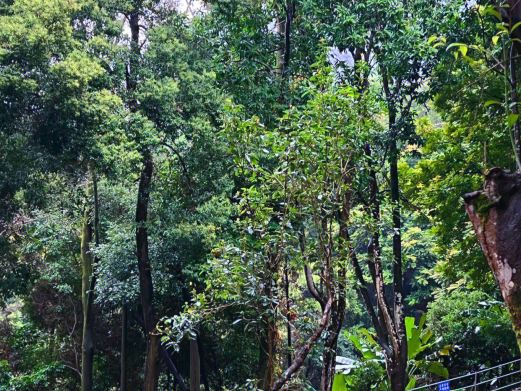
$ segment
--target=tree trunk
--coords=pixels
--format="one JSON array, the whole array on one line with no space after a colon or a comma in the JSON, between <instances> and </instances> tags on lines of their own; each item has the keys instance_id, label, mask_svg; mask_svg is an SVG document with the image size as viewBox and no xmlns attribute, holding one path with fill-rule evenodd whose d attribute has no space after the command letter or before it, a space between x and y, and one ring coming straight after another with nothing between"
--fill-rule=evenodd
<instances>
[{"instance_id":1,"label":"tree trunk","mask_svg":"<svg viewBox=\"0 0 521 391\"><path fill-rule=\"evenodd\" d=\"M407 338L405 328L404 299L402 261L401 230L400 196L398 170L397 166L398 158L398 154L396 137L396 114L393 107L389 108L389 121L391 132L390 152L389 156L390 172L390 182L392 207L393 237L393 314L398 347L393 350L393 359L394 363L388 369L388 373L390 377L392 391L403 391L407 383Z\"/></svg>"},{"instance_id":2,"label":"tree trunk","mask_svg":"<svg viewBox=\"0 0 521 391\"><path fill-rule=\"evenodd\" d=\"M156 321L155 312L153 304L153 286L150 261L149 257L148 234L147 224L148 222L148 212L150 189L153 172L153 161L150 151L146 150L143 153L143 168L140 176L136 209L136 243L139 275L140 295L141 303L143 314L144 327L147 341L147 351L145 361L145 374L144 387L146 391L152 391L157 389L157 384L159 373L159 338L155 333Z\"/></svg>"},{"instance_id":3,"label":"tree trunk","mask_svg":"<svg viewBox=\"0 0 521 391\"><path fill-rule=\"evenodd\" d=\"M145 368L144 391L157 391L159 372L159 364L160 342L160 336L152 332L148 335L146 358L145 364Z\"/></svg>"},{"instance_id":4,"label":"tree trunk","mask_svg":"<svg viewBox=\"0 0 521 391\"><path fill-rule=\"evenodd\" d=\"M393 302L391 308L386 297L386 290L381 259L380 236L378 228L374 232L368 250L369 259L368 266L376 296L377 313L374 308L366 288L362 270L357 260L356 253L352 250L350 255L360 287L359 291L363 298L377 333L378 341L384 352L385 356L387 374L393 391L403 391L407 383L407 343L404 322L404 307L401 245L401 222L399 206L399 188L397 164L398 154L394 132L395 120L396 120L394 110L390 108L389 120L391 131L390 156L389 161L390 168L391 198L393 202L393 276ZM371 146L365 145L365 152L370 162L370 190L369 211L377 228L381 220L380 207L378 196L379 190L376 174L371 159Z\"/></svg>"},{"instance_id":5,"label":"tree trunk","mask_svg":"<svg viewBox=\"0 0 521 391\"><path fill-rule=\"evenodd\" d=\"M521 223L521 173L510 173L499 168L493 168L486 174L483 190L464 195L466 211L471 221L487 261L493 273L511 317L519 347L521 351Z\"/></svg>"},{"instance_id":6,"label":"tree trunk","mask_svg":"<svg viewBox=\"0 0 521 391\"><path fill-rule=\"evenodd\" d=\"M323 365L321 377L321 382L320 391L331 391L332 388L335 370L337 348L337 344L344 317L345 307L345 301L343 306L339 303L332 308L332 313L330 322L326 334L326 339L324 344L323 361Z\"/></svg>"},{"instance_id":7,"label":"tree trunk","mask_svg":"<svg viewBox=\"0 0 521 391\"><path fill-rule=\"evenodd\" d=\"M275 351L277 331L275 322L268 314L263 317L264 330L261 334L260 338L261 338L259 358L259 377L261 380L261 389L268 390L272 387L274 381L275 365Z\"/></svg>"},{"instance_id":8,"label":"tree trunk","mask_svg":"<svg viewBox=\"0 0 521 391\"><path fill-rule=\"evenodd\" d=\"M277 31L281 40L277 58L277 70L280 80L280 95L279 99L280 103L287 104L288 98L287 94L289 74L289 68L291 52L291 32L295 9L295 2L292 0L288 0L284 5L284 15L277 18Z\"/></svg>"},{"instance_id":9,"label":"tree trunk","mask_svg":"<svg viewBox=\"0 0 521 391\"><path fill-rule=\"evenodd\" d=\"M191 339L190 342L190 391L200 391L200 359L197 339Z\"/></svg>"},{"instance_id":10,"label":"tree trunk","mask_svg":"<svg viewBox=\"0 0 521 391\"><path fill-rule=\"evenodd\" d=\"M139 277L140 295L147 346L145 362L144 390L149 391L156 390L159 374L159 363L160 345L159 336L154 335L157 321L153 305L153 286L149 253L147 224L150 188L153 172L153 158L150 149L145 147L142 152L143 166L140 176L136 209L136 243ZM132 95L137 86L137 70L139 66L140 50L140 17L142 13L140 9L134 9L128 16L131 39L130 44L130 58L126 73L127 81L127 90L131 94L128 104L130 111L134 112L138 111L138 102Z\"/></svg>"},{"instance_id":11,"label":"tree trunk","mask_svg":"<svg viewBox=\"0 0 521 391\"><path fill-rule=\"evenodd\" d=\"M124 303L122 306L121 329L121 340L120 363L120 391L127 391L127 338L128 330L127 332L128 320L128 313L127 304Z\"/></svg>"},{"instance_id":12,"label":"tree trunk","mask_svg":"<svg viewBox=\"0 0 521 391\"><path fill-rule=\"evenodd\" d=\"M330 297L325 306L319 325L304 345L301 346L296 352L292 364L273 385L270 391L278 391L294 376L301 367L310 351L321 335L329 322L331 313L332 298ZM265 388L262 390L270 390Z\"/></svg>"},{"instance_id":13,"label":"tree trunk","mask_svg":"<svg viewBox=\"0 0 521 391\"><path fill-rule=\"evenodd\" d=\"M84 213L81 238L81 257L82 279L82 304L83 316L82 339L81 381L81 391L92 391L93 387L93 370L94 348L94 318L93 309L95 280L94 269L95 259L92 254L90 248L94 232L95 242L99 246L99 214L97 188L97 181L95 176L89 168L89 177L87 185L87 206ZM95 205L91 208L91 202ZM94 222L91 220L94 216Z\"/></svg>"},{"instance_id":14,"label":"tree trunk","mask_svg":"<svg viewBox=\"0 0 521 391\"><path fill-rule=\"evenodd\" d=\"M292 345L292 339L291 318L291 314L290 297L289 288L290 284L289 277L289 268L287 256L285 260L284 277L284 286L286 306L286 317L287 323L286 321L287 341L287 367L291 366L292 360L292 351L291 353Z\"/></svg>"},{"instance_id":15,"label":"tree trunk","mask_svg":"<svg viewBox=\"0 0 521 391\"><path fill-rule=\"evenodd\" d=\"M278 266L277 257L276 253L269 253L266 265L266 273L263 278L264 280L264 286L262 294L269 299L266 307L262 308L263 313L262 322L264 329L260 334L259 370L260 387L264 390L270 390L274 381L276 352L276 348L278 337L278 331L275 316L276 307L273 304L273 299L277 294L274 279Z\"/></svg>"},{"instance_id":16,"label":"tree trunk","mask_svg":"<svg viewBox=\"0 0 521 391\"><path fill-rule=\"evenodd\" d=\"M82 298L83 318L82 341L81 381L81 391L92 391L93 385L93 362L94 352L93 329L92 303L90 291L91 279L93 267L93 263L92 256L90 252L90 243L92 239L92 225L90 219L90 208L85 209L81 240L81 255L82 277Z\"/></svg>"},{"instance_id":17,"label":"tree trunk","mask_svg":"<svg viewBox=\"0 0 521 391\"><path fill-rule=\"evenodd\" d=\"M169 353L164 345L160 343L160 346L159 346L162 358L165 365L170 372L174 376L175 384L177 384L176 390L180 391L187 391L187 386L186 388L185 382L171 358Z\"/></svg>"}]
</instances>

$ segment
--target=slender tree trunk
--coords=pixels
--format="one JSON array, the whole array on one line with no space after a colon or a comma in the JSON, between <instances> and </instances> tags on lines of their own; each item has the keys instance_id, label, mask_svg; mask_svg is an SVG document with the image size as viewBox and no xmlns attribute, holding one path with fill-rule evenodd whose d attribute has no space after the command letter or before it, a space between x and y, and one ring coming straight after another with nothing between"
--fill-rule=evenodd
<instances>
[{"instance_id":1,"label":"slender tree trunk","mask_svg":"<svg viewBox=\"0 0 521 391\"><path fill-rule=\"evenodd\" d=\"M396 347L393 352L393 364L387 367L391 382L391 389L394 391L403 391L407 383L407 340L405 328L404 299L402 263L401 228L400 197L398 169L397 165L398 159L396 119L396 114L395 109L391 103L389 110L389 123L391 134L389 157L391 197L392 204L393 238L393 311L394 323L397 340Z\"/></svg>"},{"instance_id":2,"label":"slender tree trunk","mask_svg":"<svg viewBox=\"0 0 521 391\"><path fill-rule=\"evenodd\" d=\"M289 267L287 257L285 261L284 278L284 286L286 305L286 315L287 321L286 325L287 337L287 367L291 366L292 360L292 351L291 353L292 345L292 341L291 318L291 311L289 289L290 284L289 277Z\"/></svg>"},{"instance_id":3,"label":"slender tree trunk","mask_svg":"<svg viewBox=\"0 0 521 391\"><path fill-rule=\"evenodd\" d=\"M268 303L268 307L261 309L263 310L262 323L264 328L260 334L259 369L259 378L261 381L260 387L264 390L270 390L274 381L276 358L276 349L278 337L278 332L275 314L275 308L272 303L273 299L277 294L274 282L274 278L277 268L277 254L269 254L266 266L266 273L264 276L264 288L263 295L269 298Z\"/></svg>"},{"instance_id":4,"label":"slender tree trunk","mask_svg":"<svg viewBox=\"0 0 521 391\"><path fill-rule=\"evenodd\" d=\"M375 310L365 287L365 281L355 253L351 250L351 257L357 279L361 285L360 291L377 332L378 342L384 351L386 363L386 371L391 384L391 391L403 391L407 383L407 344L404 323L402 263L401 250L401 239L400 234L401 226L399 204L399 189L397 163L398 155L394 130L396 120L394 110L390 108L389 120L391 131L390 158L389 158L391 182L391 199L393 203L393 293L393 302L391 308L386 297L385 285L381 259L381 253L378 228L375 229L368 251L370 259L368 265L373 285L375 289L377 313ZM370 193L369 208L376 227L380 221L380 206L378 198L378 182L371 158L371 151L370 146L366 145L366 154L370 162Z\"/></svg>"},{"instance_id":5,"label":"slender tree trunk","mask_svg":"<svg viewBox=\"0 0 521 391\"><path fill-rule=\"evenodd\" d=\"M164 345L160 343L160 348L161 356L165 365L172 375L174 376L175 384L177 384L177 389L180 391L187 391L187 386L186 388L185 382L171 358L169 353Z\"/></svg>"},{"instance_id":6,"label":"slender tree trunk","mask_svg":"<svg viewBox=\"0 0 521 391\"><path fill-rule=\"evenodd\" d=\"M121 315L121 340L120 363L120 391L127 391L127 338L128 330L127 332L128 322L128 310L127 305L125 302L122 306Z\"/></svg>"},{"instance_id":7,"label":"slender tree trunk","mask_svg":"<svg viewBox=\"0 0 521 391\"><path fill-rule=\"evenodd\" d=\"M321 335L329 322L331 313L332 298L330 297L325 305L320 322L318 326L310 337L296 352L292 364L273 385L270 391L279 391L295 374L302 366L307 356L312 348L316 343L318 339ZM263 390L269 390L268 388Z\"/></svg>"},{"instance_id":8,"label":"slender tree trunk","mask_svg":"<svg viewBox=\"0 0 521 391\"><path fill-rule=\"evenodd\" d=\"M159 372L159 364L160 342L160 336L152 332L149 335L147 343L147 348L145 366L144 391L157 391Z\"/></svg>"},{"instance_id":9,"label":"slender tree trunk","mask_svg":"<svg viewBox=\"0 0 521 391\"><path fill-rule=\"evenodd\" d=\"M337 304L333 306L331 311L332 315L326 332L326 339L324 345L324 351L322 356L323 360L323 365L322 370L320 391L331 391L333 383L336 360L337 347L338 339L344 317L345 307L345 302L343 306L341 303L337 302Z\"/></svg>"},{"instance_id":10,"label":"slender tree trunk","mask_svg":"<svg viewBox=\"0 0 521 391\"><path fill-rule=\"evenodd\" d=\"M198 344L197 339L191 339L190 342L190 391L200 391L200 360Z\"/></svg>"},{"instance_id":11,"label":"slender tree trunk","mask_svg":"<svg viewBox=\"0 0 521 391\"><path fill-rule=\"evenodd\" d=\"M82 296L83 318L82 341L81 383L81 391L91 391L93 387L93 362L94 352L93 329L92 304L89 293L93 262L89 244L92 239L92 225L90 221L90 207L85 210L81 241L81 252L82 274Z\"/></svg>"},{"instance_id":12,"label":"slender tree trunk","mask_svg":"<svg viewBox=\"0 0 521 391\"><path fill-rule=\"evenodd\" d=\"M260 337L261 339L259 357L259 377L261 380L261 389L266 390L270 390L274 382L275 366L275 356L277 332L276 325L273 318L268 315L264 315L263 318L264 329Z\"/></svg>"},{"instance_id":13,"label":"slender tree trunk","mask_svg":"<svg viewBox=\"0 0 521 391\"><path fill-rule=\"evenodd\" d=\"M153 172L153 161L150 151L146 150L143 153L143 168L140 176L136 212L136 242L139 276L140 296L147 342L147 352L145 362L145 376L144 385L145 391L152 391L157 389L157 384L159 373L159 337L155 335L156 319L153 303L153 286L150 261L149 256L148 233L147 225L148 221L148 212L150 189Z\"/></svg>"},{"instance_id":14,"label":"slender tree trunk","mask_svg":"<svg viewBox=\"0 0 521 391\"><path fill-rule=\"evenodd\" d=\"M95 279L94 271L95 257L91 254L90 244L95 236L95 243L99 245L99 214L97 190L97 180L91 169L89 169L89 178L87 186L87 201L88 205L85 210L83 220L81 240L82 291L83 326L82 329L82 349L81 372L81 391L92 391L93 387L94 334L94 315L93 310Z\"/></svg>"},{"instance_id":15,"label":"slender tree trunk","mask_svg":"<svg viewBox=\"0 0 521 391\"><path fill-rule=\"evenodd\" d=\"M331 391L334 379L338 339L342 326L344 320L346 305L345 287L346 287L346 266L341 263L338 267L336 288L334 294L336 296L331 308L331 319L328 326L324 345L323 360L323 365L321 377L321 391ZM337 214L337 219L339 226L339 235L342 245L346 245L349 249L349 237L348 224L351 207L351 193L352 177L346 169L342 174L342 178L344 190L338 201L340 207ZM350 167L349 160L340 162L342 167Z\"/></svg>"},{"instance_id":16,"label":"slender tree trunk","mask_svg":"<svg viewBox=\"0 0 521 391\"><path fill-rule=\"evenodd\" d=\"M145 147L142 152L143 167L140 175L136 208L136 245L139 275L140 295L147 346L145 364L144 391L156 391L159 373L159 357L161 349L159 336L155 334L157 320L153 304L153 285L149 255L148 234L148 216L149 198L154 166L151 149ZM130 58L127 70L127 89L131 95L137 87L137 70L139 66L140 50L140 9L134 9L128 16L131 39L130 44ZM138 110L138 102L132 95L128 102L130 110L134 112Z\"/></svg>"},{"instance_id":17,"label":"slender tree trunk","mask_svg":"<svg viewBox=\"0 0 521 391\"><path fill-rule=\"evenodd\" d=\"M287 0L284 6L284 14L282 17L278 17L277 26L278 33L281 38L281 43L278 51L277 64L277 69L280 79L280 90L281 92L279 100L282 103L287 103L287 96L289 73L289 69L291 53L291 34L292 26L295 10L295 4L293 0Z\"/></svg>"},{"instance_id":18,"label":"slender tree trunk","mask_svg":"<svg viewBox=\"0 0 521 391\"><path fill-rule=\"evenodd\" d=\"M208 378L208 370L206 356L206 352L204 348L204 342L205 341L200 338L199 339L198 346L201 365L201 376L205 391L209 391L210 390Z\"/></svg>"}]
</instances>

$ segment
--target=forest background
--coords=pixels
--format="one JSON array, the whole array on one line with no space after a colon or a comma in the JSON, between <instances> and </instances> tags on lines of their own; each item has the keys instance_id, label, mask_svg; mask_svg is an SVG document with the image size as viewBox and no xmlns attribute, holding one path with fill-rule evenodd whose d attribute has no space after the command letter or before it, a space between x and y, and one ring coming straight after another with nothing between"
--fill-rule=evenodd
<instances>
[{"instance_id":1,"label":"forest background","mask_svg":"<svg viewBox=\"0 0 521 391\"><path fill-rule=\"evenodd\" d=\"M476 234L502 202L462 197L496 178L515 178L521 159L518 91L521 7L516 0L501 2L449 0L212 0L194 3L146 0L0 0L0 389L11 390L316 390L402 390L518 358L521 338L521 312L515 266L498 270L490 251L485 258Z\"/></svg>"}]
</instances>

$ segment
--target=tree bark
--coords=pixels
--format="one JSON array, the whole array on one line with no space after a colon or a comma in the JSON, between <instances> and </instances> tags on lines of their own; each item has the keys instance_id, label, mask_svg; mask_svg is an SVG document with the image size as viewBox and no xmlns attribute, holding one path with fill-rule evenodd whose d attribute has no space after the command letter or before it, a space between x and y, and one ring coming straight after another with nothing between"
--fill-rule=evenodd
<instances>
[{"instance_id":1,"label":"tree bark","mask_svg":"<svg viewBox=\"0 0 521 391\"><path fill-rule=\"evenodd\" d=\"M127 391L127 339L128 329L127 331L128 323L128 310L127 305L125 302L122 306L121 323L121 339L120 362L120 391Z\"/></svg>"},{"instance_id":2,"label":"tree bark","mask_svg":"<svg viewBox=\"0 0 521 391\"><path fill-rule=\"evenodd\" d=\"M152 332L148 335L146 358L145 364L145 368L144 391L157 391L159 372L159 364L160 342L160 336Z\"/></svg>"},{"instance_id":3,"label":"tree bark","mask_svg":"<svg viewBox=\"0 0 521 391\"><path fill-rule=\"evenodd\" d=\"M497 168L493 168L485 175L485 182L482 190L464 195L465 207L487 261L493 273L511 317L519 348L521 349L521 223L521 173L513 173Z\"/></svg>"},{"instance_id":4,"label":"tree bark","mask_svg":"<svg viewBox=\"0 0 521 391\"><path fill-rule=\"evenodd\" d=\"M272 387L274 380L276 357L276 349L278 337L278 332L275 315L275 308L273 304L273 298L276 297L276 287L274 281L274 277L278 267L278 255L274 253L269 253L266 265L266 273L264 276L264 284L263 295L268 298L268 306L262 309L263 312L262 321L264 328L260 334L259 370L259 378L261 381L260 387L264 390L268 390Z\"/></svg>"},{"instance_id":5,"label":"tree bark","mask_svg":"<svg viewBox=\"0 0 521 391\"><path fill-rule=\"evenodd\" d=\"M139 275L140 295L141 303L143 314L144 327L147 341L147 352L145 362L145 372L144 389L147 391L153 391L157 389L157 384L159 373L159 337L155 334L156 320L155 312L153 304L153 286L150 261L149 256L148 233L147 225L148 221L148 212L150 189L153 172L153 162L151 154L149 150L143 151L143 166L139 181L138 196L136 208L136 243Z\"/></svg>"},{"instance_id":6,"label":"tree bark","mask_svg":"<svg viewBox=\"0 0 521 391\"><path fill-rule=\"evenodd\" d=\"M91 283L92 269L93 263L90 251L90 243L92 239L92 225L90 221L90 208L87 208L84 214L84 220L82 229L81 244L82 281L82 298L83 318L82 341L81 381L81 391L92 391L93 385L93 362L94 352L93 329L92 303L89 292Z\"/></svg>"},{"instance_id":7,"label":"tree bark","mask_svg":"<svg viewBox=\"0 0 521 391\"><path fill-rule=\"evenodd\" d=\"M94 316L93 309L95 282L94 265L96 261L91 252L90 245L94 235L96 245L99 245L99 214L97 188L97 180L91 169L89 168L87 188L87 206L84 212L81 239L81 256L82 278L82 304L83 316L82 339L81 380L81 391L92 391L93 387L94 334ZM92 220L94 216L94 223Z\"/></svg>"},{"instance_id":8,"label":"tree bark","mask_svg":"<svg viewBox=\"0 0 521 391\"><path fill-rule=\"evenodd\" d=\"M287 340L287 367L291 366L292 360L292 351L291 353L292 345L292 341L291 318L291 312L290 299L289 288L290 284L289 277L289 267L287 257L285 261L284 276L284 285L286 305L286 316L287 324L286 322Z\"/></svg>"},{"instance_id":9,"label":"tree bark","mask_svg":"<svg viewBox=\"0 0 521 391\"><path fill-rule=\"evenodd\" d=\"M338 340L344 318L345 308L345 297L339 299L334 307L331 311L331 318L327 329L323 355L323 365L321 377L321 385L320 387L321 391L331 391L334 377L336 361L337 346Z\"/></svg>"},{"instance_id":10,"label":"tree bark","mask_svg":"<svg viewBox=\"0 0 521 391\"><path fill-rule=\"evenodd\" d=\"M346 265L340 261L337 267L337 282L334 291L329 294L334 296L334 301L331 308L331 319L327 328L323 356L323 365L321 377L321 391L329 391L332 389L335 371L338 338L344 321L346 305L346 297L345 293L346 283ZM339 227L339 236L341 240L340 244L350 249L349 245L350 240L348 226L351 209L351 193L352 177L349 173L350 161L348 158L346 161L342 161L340 166L344 167L342 174L342 187L344 190L339 196L339 202L340 207L337 213L337 220Z\"/></svg>"},{"instance_id":11,"label":"tree bark","mask_svg":"<svg viewBox=\"0 0 521 391\"><path fill-rule=\"evenodd\" d=\"M154 168L152 151L147 146L141 151L143 164L140 175L136 208L136 245L139 275L140 295L147 348L145 362L144 391L156 391L159 373L159 356L161 351L159 336L155 334L157 320L153 304L153 285L149 255L148 234L147 226L150 189ZM131 95L128 102L129 109L133 112L138 111L138 102L132 95L137 86L137 70L139 66L140 50L140 9L134 9L128 16L131 39L130 44L130 57L126 72L127 80L127 90Z\"/></svg>"},{"instance_id":12,"label":"tree bark","mask_svg":"<svg viewBox=\"0 0 521 391\"><path fill-rule=\"evenodd\" d=\"M197 339L191 339L190 342L190 391L200 391L200 359Z\"/></svg>"},{"instance_id":13,"label":"tree bark","mask_svg":"<svg viewBox=\"0 0 521 391\"><path fill-rule=\"evenodd\" d=\"M379 224L381 219L377 177L371 158L371 149L368 143L365 147L366 156L369 162L369 194L368 211L373 219L375 227L368 249L369 260L368 267L375 293L375 305L373 305L362 270L355 252L350 243L349 232L345 226L342 236L348 245L349 253L356 277L359 283L358 290L362 297L376 331L378 342L384 352L385 357L387 374L393 391L403 391L407 383L407 343L404 322L403 293L403 285L400 230L401 226L399 204L399 189L397 163L398 155L396 145L395 135L391 135L390 154L391 198L393 202L393 226L394 230L393 239L393 302L390 306L386 297L386 285L384 279L381 256ZM393 128L395 122L394 111L390 109L390 123ZM389 93L388 86L385 93Z\"/></svg>"},{"instance_id":14,"label":"tree bark","mask_svg":"<svg viewBox=\"0 0 521 391\"><path fill-rule=\"evenodd\" d=\"M172 375L174 376L175 384L177 384L177 391L187 391L187 388L185 382L174 363L171 358L166 348L163 344L160 344L160 349L162 358L165 365Z\"/></svg>"},{"instance_id":15,"label":"tree bark","mask_svg":"<svg viewBox=\"0 0 521 391\"><path fill-rule=\"evenodd\" d=\"M396 332L398 349L393 352L394 357L392 364L388 366L388 372L391 382L391 389L394 391L403 391L407 383L407 340L405 328L404 299L402 263L401 228L400 197L398 170L397 166L398 158L398 152L396 142L396 136L392 136L390 151L390 174L391 200L393 204L392 214L393 226L393 301L394 323ZM390 122L394 128L396 119L394 114L390 114Z\"/></svg>"},{"instance_id":16,"label":"tree bark","mask_svg":"<svg viewBox=\"0 0 521 391\"><path fill-rule=\"evenodd\" d=\"M259 363L259 374L261 381L261 388L264 390L270 390L274 382L275 364L275 357L277 334L277 330L275 322L270 315L264 315L263 318L264 329L260 336L261 340L260 344Z\"/></svg>"},{"instance_id":17,"label":"tree bark","mask_svg":"<svg viewBox=\"0 0 521 391\"><path fill-rule=\"evenodd\" d=\"M284 17L277 17L277 28L281 41L280 47L278 51L277 64L277 69L280 79L280 94L279 101L282 103L288 103L287 91L289 75L289 68L291 53L291 32L295 9L295 2L292 0L288 0L284 5Z\"/></svg>"},{"instance_id":18,"label":"tree bark","mask_svg":"<svg viewBox=\"0 0 521 391\"><path fill-rule=\"evenodd\" d=\"M322 334L328 323L329 323L332 303L332 298L330 298L326 304L318 327L310 337L307 342L296 351L292 364L274 384L271 390L276 391L280 390L293 376L301 367L310 351L318 339Z\"/></svg>"}]
</instances>

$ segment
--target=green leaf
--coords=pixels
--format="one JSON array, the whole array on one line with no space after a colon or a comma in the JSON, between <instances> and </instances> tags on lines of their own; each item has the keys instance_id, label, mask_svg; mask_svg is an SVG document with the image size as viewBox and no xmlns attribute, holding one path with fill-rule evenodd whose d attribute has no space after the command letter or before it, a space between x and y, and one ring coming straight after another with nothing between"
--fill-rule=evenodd
<instances>
[{"instance_id":1,"label":"green leaf","mask_svg":"<svg viewBox=\"0 0 521 391\"><path fill-rule=\"evenodd\" d=\"M507 118L507 122L508 126L512 127L513 126L516 124L519 118L519 114L515 114L511 113L512 114L509 114Z\"/></svg>"},{"instance_id":2,"label":"green leaf","mask_svg":"<svg viewBox=\"0 0 521 391\"><path fill-rule=\"evenodd\" d=\"M427 371L431 373L441 377L445 379L447 379L449 375L448 370L442 363L438 362L430 362L427 367Z\"/></svg>"},{"instance_id":3,"label":"green leaf","mask_svg":"<svg viewBox=\"0 0 521 391\"><path fill-rule=\"evenodd\" d=\"M500 105L503 103L497 100L487 100L484 104L484 106L485 108L490 106L493 105L497 104Z\"/></svg>"},{"instance_id":4,"label":"green leaf","mask_svg":"<svg viewBox=\"0 0 521 391\"><path fill-rule=\"evenodd\" d=\"M430 44L431 44L437 40L439 38L435 35L432 35L428 38L427 43Z\"/></svg>"},{"instance_id":5,"label":"green leaf","mask_svg":"<svg viewBox=\"0 0 521 391\"><path fill-rule=\"evenodd\" d=\"M461 53L463 57L466 57L468 50L468 45L467 45L463 43L453 43L449 45L448 45L446 49L447 51L453 48L457 48L457 50ZM454 55L457 59L458 57L457 52L455 52Z\"/></svg>"},{"instance_id":6,"label":"green leaf","mask_svg":"<svg viewBox=\"0 0 521 391\"><path fill-rule=\"evenodd\" d=\"M361 328L360 331L365 337L369 342L371 345L375 346L379 346L378 344L371 333L365 328Z\"/></svg>"},{"instance_id":7,"label":"green leaf","mask_svg":"<svg viewBox=\"0 0 521 391\"><path fill-rule=\"evenodd\" d=\"M499 20L502 20L501 16L499 12L496 8L497 7L493 6L490 5L479 9L480 10L482 15L484 16L489 15L493 16Z\"/></svg>"},{"instance_id":8,"label":"green leaf","mask_svg":"<svg viewBox=\"0 0 521 391\"><path fill-rule=\"evenodd\" d=\"M492 41L493 45L496 45L499 39L499 36L498 35L494 35L492 38Z\"/></svg>"},{"instance_id":9,"label":"green leaf","mask_svg":"<svg viewBox=\"0 0 521 391\"><path fill-rule=\"evenodd\" d=\"M431 337L432 339L433 334L432 330L428 329L427 329L422 333L421 340L423 344L427 344Z\"/></svg>"},{"instance_id":10,"label":"green leaf","mask_svg":"<svg viewBox=\"0 0 521 391\"><path fill-rule=\"evenodd\" d=\"M415 321L414 317L405 317L405 322L406 334L409 338L412 334L412 332L415 326Z\"/></svg>"},{"instance_id":11,"label":"green leaf","mask_svg":"<svg viewBox=\"0 0 521 391\"><path fill-rule=\"evenodd\" d=\"M517 28L521 26L521 21L520 21L516 23L512 26L512 27L510 31L510 34L512 34Z\"/></svg>"},{"instance_id":12,"label":"green leaf","mask_svg":"<svg viewBox=\"0 0 521 391\"><path fill-rule=\"evenodd\" d=\"M343 374L335 374L333 382L332 391L348 391L347 388L345 380L345 375Z\"/></svg>"},{"instance_id":13,"label":"green leaf","mask_svg":"<svg viewBox=\"0 0 521 391\"><path fill-rule=\"evenodd\" d=\"M409 381L405 389L406 391L410 390L415 387L416 383L416 378L412 377L409 380Z\"/></svg>"},{"instance_id":14,"label":"green leaf","mask_svg":"<svg viewBox=\"0 0 521 391\"><path fill-rule=\"evenodd\" d=\"M420 318L419 321L418 325L418 329L421 330L424 328L426 321L426 313L423 313Z\"/></svg>"},{"instance_id":15,"label":"green leaf","mask_svg":"<svg viewBox=\"0 0 521 391\"><path fill-rule=\"evenodd\" d=\"M455 48L459 48L461 46L466 44L460 43L452 43L448 45L446 49L448 51L450 49Z\"/></svg>"},{"instance_id":16,"label":"green leaf","mask_svg":"<svg viewBox=\"0 0 521 391\"><path fill-rule=\"evenodd\" d=\"M364 359L369 360L376 359L377 355L375 351L370 348L367 347L366 343L367 342L360 339L359 336L350 333L349 338L354 345L357 350L361 353Z\"/></svg>"}]
</instances>

